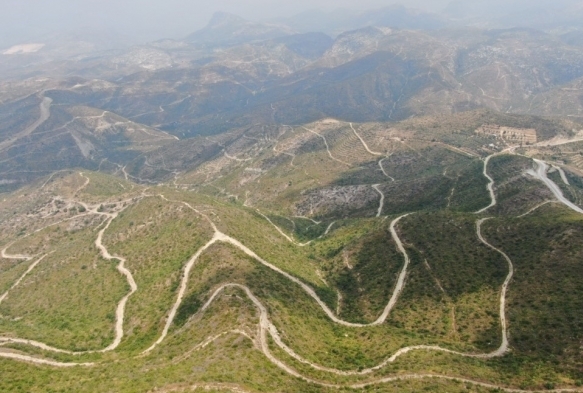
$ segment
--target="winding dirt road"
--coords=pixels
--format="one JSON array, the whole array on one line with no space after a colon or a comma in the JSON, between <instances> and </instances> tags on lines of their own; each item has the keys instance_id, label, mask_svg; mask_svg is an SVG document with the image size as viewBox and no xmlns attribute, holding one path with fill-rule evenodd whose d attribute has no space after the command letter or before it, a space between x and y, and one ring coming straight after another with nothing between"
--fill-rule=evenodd
<instances>
[{"instance_id":1,"label":"winding dirt road","mask_svg":"<svg viewBox=\"0 0 583 393\"><path fill-rule=\"evenodd\" d=\"M29 260L31 260L33 257L27 255L19 254L9 254L8 255L7 250L15 243L13 242L4 247L0 252L0 256L5 259Z\"/></svg>"},{"instance_id":2,"label":"winding dirt road","mask_svg":"<svg viewBox=\"0 0 583 393\"><path fill-rule=\"evenodd\" d=\"M287 240L291 243L299 247L303 247L307 246L311 244L316 240L320 239L329 234L331 229L336 222L332 222L327 228L324 233L315 239L309 241L304 243L300 243L296 241L288 235L277 225L268 217L262 213L257 209L255 209L257 213L263 217L267 221ZM317 225L321 223L308 218L302 217L298 218L304 218L309 220L313 222Z\"/></svg>"},{"instance_id":3,"label":"winding dirt road","mask_svg":"<svg viewBox=\"0 0 583 393\"><path fill-rule=\"evenodd\" d=\"M491 358L501 356L508 351L507 328L505 309L506 292L513 275L513 266L511 260L505 253L488 243L481 234L481 226L487 219L477 220L476 229L478 238L487 246L504 256L509 266L509 272L503 284L500 299L500 320L502 331L502 341L500 347L491 353L477 354L470 354L449 350L438 346L422 345L402 348L377 366L362 370L352 371L344 371L321 366L313 363L301 357L284 343L277 329L270 320L266 307L262 303L246 286L234 283L224 284L216 289L197 314L203 314L226 288L237 288L243 290L260 312L257 339L258 347L271 362L289 374L307 381L323 386L339 386L324 383L305 377L273 355L270 350L267 335L268 333L276 344L289 355L296 360L318 370L344 376L369 374L384 367L406 353L417 350L440 351L467 357L482 358ZM222 234L216 235L212 240L199 251L205 250L216 241L226 241L248 253L245 247L233 239ZM360 384L350 385L354 388L362 388L372 385L397 380L399 376L376 380ZM426 374L410 374L408 378L427 378L431 377L455 380L459 380L459 378ZM395 290L392 298L380 319L387 317L392 303L396 302L398 294ZM494 387L509 391L516 391L491 384L483 384L482 386ZM400 289L405 277L405 268L399 278ZM395 225L403 216L391 223L391 232L395 231ZM483 383L464 379L467 383L479 384ZM196 258L201 254L197 253ZM217 338L211 338L211 341Z\"/></svg>"},{"instance_id":4,"label":"winding dirt road","mask_svg":"<svg viewBox=\"0 0 583 393\"><path fill-rule=\"evenodd\" d=\"M476 226L478 239L484 244L504 257L508 264L509 272L502 286L500 298L500 306L499 310L500 316L500 322L502 330L502 343L498 349L484 357L488 358L500 356L507 352L509 347L507 329L506 310L506 295L509 285L514 273L514 267L512 262L508 255L485 240L481 232L481 227L484 222L490 218L479 219Z\"/></svg>"},{"instance_id":5,"label":"winding dirt road","mask_svg":"<svg viewBox=\"0 0 583 393\"><path fill-rule=\"evenodd\" d=\"M553 166L559 173L564 184L566 185L570 185L569 181L564 170L559 166Z\"/></svg>"},{"instance_id":6,"label":"winding dirt road","mask_svg":"<svg viewBox=\"0 0 583 393\"><path fill-rule=\"evenodd\" d=\"M115 336L114 341L107 347L101 350L79 351L77 352L58 348L33 340L10 337L0 337L0 344L12 343L29 345L47 351L72 355L78 355L96 353L103 353L112 351L118 347L124 335L124 329L125 309L127 302L131 295L137 291L138 287L130 271L125 266L126 259L116 256L112 256L102 242L102 238L105 232L109 227L112 221L118 216L119 212L112 213L98 212L100 204L92 206L80 201L75 201L85 208L89 212L79 215L52 224L46 227L54 226L64 221L92 214L99 215L107 217L107 223L99 232L95 241L95 245L104 259L111 260L118 260L119 262L117 269L126 279L130 288L130 292L120 300L116 309ZM38 362L31 360L36 358L18 355L11 352L0 351L0 357L7 357L24 360L30 362L42 364L48 364L60 367L68 367L74 363L62 363L54 361L48 361L41 359ZM30 273L48 254L46 254L38 260L34 262L12 287L9 291L18 285L26 275ZM18 256L18 259L32 259L31 257L25 256ZM10 245L2 249L2 255L6 255L6 251ZM0 303L4 300L8 293L8 290L1 298ZM87 180L81 189L85 187L89 184L89 177ZM76 363L80 365L93 365L88 363ZM36 233L46 228L42 228L35 231Z\"/></svg>"},{"instance_id":7,"label":"winding dirt road","mask_svg":"<svg viewBox=\"0 0 583 393\"><path fill-rule=\"evenodd\" d=\"M523 214L516 217L517 218L521 218L526 216L532 213L541 207L547 204L552 203L561 203L557 201L546 201L542 203L541 203L538 205L530 209L530 210Z\"/></svg>"},{"instance_id":8,"label":"winding dirt road","mask_svg":"<svg viewBox=\"0 0 583 393\"><path fill-rule=\"evenodd\" d=\"M178 309L182 303L187 288L190 271L202 253L215 243L220 242L229 243L272 270L284 276L301 287L305 292L315 300L329 318L334 322L345 326L356 327L375 326L385 322L390 312L398 300L404 286L408 267L410 260L396 230L396 224L410 214L403 215L393 220L390 226L390 231L399 251L403 255L405 260L397 281L392 295L382 314L373 322L369 324L361 324L345 321L337 317L319 297L311 287L284 271L264 260L237 240L219 231L211 219L185 202L181 202L205 218L211 225L214 231L213 237L191 257L185 266L177 298L167 318L165 326L159 338L147 349L143 353L150 352L165 339L174 320ZM312 364L302 359L282 342L275 327L269 323L268 315L264 315L264 327L269 331L279 346L296 359L308 363L315 368L343 375L364 374L374 371L393 361L398 357L413 350L435 350L448 352L465 356L489 358L499 356L507 351L508 345L506 336L505 301L506 290L513 273L511 261L503 252L495 248L485 241L481 235L480 228L485 219L478 220L477 227L478 236L482 242L503 255L509 262L510 272L503 286L500 303L501 315L501 323L503 331L503 342L498 350L489 354L465 354L434 346L418 346L403 348L378 366L369 369L356 372L348 372L330 369ZM106 225L99 233L95 243L104 258L110 260L115 259L119 260L118 270L126 276L132 291L119 303L116 314L116 337L113 343L105 349L98 351L74 352L62 350L29 340L13 339L0 339L0 341L29 344L47 350L63 353L76 354L111 351L118 346L123 336L123 321L126 302L133 293L138 289L130 272L124 267L125 259L118 257L112 256L102 244L102 237L117 214L110 214ZM162 198L170 202L180 202L168 200L161 194ZM225 284L224 288L235 284ZM252 297L256 301L260 303L256 298ZM265 309L261 305L260 310ZM248 288L246 292L250 294Z\"/></svg>"},{"instance_id":9,"label":"winding dirt road","mask_svg":"<svg viewBox=\"0 0 583 393\"><path fill-rule=\"evenodd\" d=\"M243 285L231 283L221 285L198 312L203 313L224 289L236 287L244 291L260 312L260 320L258 336L261 351L276 365L294 376L320 384L316 381L304 377L272 355L266 342L266 333L268 333L279 347L296 360L318 370L344 376L369 374L384 367L406 353L417 350L438 351L445 352L466 357L481 358L487 359L501 356L508 351L507 326L505 310L507 288L513 276L514 270L511 260L505 253L488 243L481 234L481 226L488 218L477 221L476 227L477 235L480 241L503 256L508 261L509 272L502 286L500 298L500 321L502 332L502 342L498 349L490 353L477 354L465 353L454 351L434 345L421 345L402 348L377 366L357 371L346 371L329 368L315 364L303 358L297 354L283 342L276 327L270 321L266 308L257 297L253 295L249 288ZM405 266L399 277L397 285L392 297L384 311L377 321L386 320L391 309L396 302L403 286L406 274L406 266ZM395 227L399 220L406 216L401 216L391 224L391 232L396 235ZM222 240L230 243L241 249L235 240L228 238ZM401 252L405 251L401 242L398 247ZM211 240L205 247L213 243L218 240ZM408 257L405 265L409 263ZM247 253L244 247L242 250Z\"/></svg>"},{"instance_id":10,"label":"winding dirt road","mask_svg":"<svg viewBox=\"0 0 583 393\"><path fill-rule=\"evenodd\" d=\"M494 178L490 177L487 171L487 167L489 162L491 158L501 153L495 153L491 155L489 155L484 161L484 165L483 174L489 181L489 185L488 183L487 188L489 192L491 200L491 203L486 207L474 213L476 214L480 214L486 211L497 204L496 198L493 187L494 187Z\"/></svg>"},{"instance_id":11,"label":"winding dirt road","mask_svg":"<svg viewBox=\"0 0 583 393\"><path fill-rule=\"evenodd\" d=\"M364 370L347 371L333 369L315 364L301 357L284 343L276 327L271 322L266 308L250 289L243 285L231 283L221 285L201 308L197 314L205 312L222 291L228 288L240 288L258 309L260 314L259 319L257 341L259 348L271 362L289 374L306 381L328 387L340 387L339 385L327 384L304 376L274 356L269 349L268 334L280 348L293 358L315 369L339 375L360 375L369 374L384 367L406 353L418 350L439 351L467 357L482 358L486 359L501 356L508 351L507 321L505 312L507 290L513 276L514 270L512 262L506 254L486 241L481 233L481 226L488 218L477 220L476 233L481 242L504 257L508 263L509 272L502 286L500 297L500 322L502 333L502 341L498 349L490 353L476 354L463 353L432 345L421 345L402 348L378 365ZM192 256L185 266L177 298L168 316L162 333L153 345L143 352L143 356L150 352L166 338L186 292L190 271L198 259L209 247L218 242L230 244L254 259L298 285L317 302L324 312L333 322L350 327L359 327L379 325L385 322L391 310L395 305L404 286L408 267L410 260L396 230L396 225L409 214L400 216L391 222L390 231L399 251L404 257L405 261L390 299L383 312L376 321L369 324L356 324L339 319L318 296L311 287L263 259L237 240L219 231L216 226L209 217L185 202L169 200L160 195L165 201L181 203L206 219L214 230L213 237ZM124 258L112 256L102 244L102 236L118 213L110 214L106 225L100 232L95 243L104 258L120 260L118 268L127 278L132 290L119 305L116 326L116 341L102 352L114 349L123 335L123 311L127 300L137 288L128 270L123 271ZM386 383L400 379L418 379L433 378L460 381L484 387L495 388L510 392L528 392L473 380L442 375L422 374L410 374L378 379L348 386L359 389L376 384ZM10 352L0 351L0 356L40 364L61 367L69 367L78 365L89 366L95 363L64 363L35 358ZM71 352L55 349L39 343L35 344L27 340L9 340L2 341L31 344L46 350L67 353ZM582 391L576 389L568 390L558 389L554 391ZM204 341L208 345L215 337Z\"/></svg>"},{"instance_id":12,"label":"winding dirt road","mask_svg":"<svg viewBox=\"0 0 583 393\"><path fill-rule=\"evenodd\" d=\"M379 206L376 217L380 217L382 213L384 206L385 195L384 194L380 189L380 184L376 184L371 186L379 193L381 198L380 199Z\"/></svg>"},{"instance_id":13,"label":"winding dirt road","mask_svg":"<svg viewBox=\"0 0 583 393\"><path fill-rule=\"evenodd\" d=\"M565 198L559 186L555 184L552 180L547 177L547 172L549 168L548 164L545 162L537 159L533 159L536 165L536 170L530 170L528 173L534 176L543 182L561 203L573 210L579 213L583 213L583 209L573 203Z\"/></svg>"},{"instance_id":14,"label":"winding dirt road","mask_svg":"<svg viewBox=\"0 0 583 393\"><path fill-rule=\"evenodd\" d=\"M49 254L45 254L37 260L31 264L28 268L18 279L5 293L0 296L0 304L2 303L9 293L12 290L19 285L26 276L48 255Z\"/></svg>"},{"instance_id":15,"label":"winding dirt road","mask_svg":"<svg viewBox=\"0 0 583 393\"><path fill-rule=\"evenodd\" d=\"M162 194L161 198L171 202L178 202L183 204L204 217L210 223L214 230L214 234L210 241L209 241L195 253L185 266L182 277L179 291L175 302L167 317L165 326L159 338L147 349L142 354L146 354L150 352L165 339L176 315L176 313L183 300L188 283L190 271L202 253L215 243L220 242L231 244L246 254L272 270L282 275L299 286L311 297L315 300L329 318L336 323L346 326L355 327L375 326L384 323L390 311L394 306L402 290L409 262L409 258L395 230L395 226L400 220L408 215L404 215L394 220L391 224L391 233L396 243L399 250L405 257L405 262L399 277L392 296L380 317L375 321L369 324L361 324L345 321L339 318L335 314L316 293L314 289L300 280L258 256L258 255L237 240L219 231L215 224L211 221L209 217L203 214L185 202L173 201L166 199Z\"/></svg>"},{"instance_id":16,"label":"winding dirt road","mask_svg":"<svg viewBox=\"0 0 583 393\"><path fill-rule=\"evenodd\" d=\"M40 117L31 125L22 131L18 133L10 138L4 141L0 142L0 151L5 149L9 147L18 140L31 134L51 116L50 107L52 103L52 99L47 97L43 97L40 106Z\"/></svg>"},{"instance_id":17,"label":"winding dirt road","mask_svg":"<svg viewBox=\"0 0 583 393\"><path fill-rule=\"evenodd\" d=\"M383 156L383 154L378 152L372 151L364 140L358 133L355 128L354 129L353 123L349 123L352 130L355 135L360 141L363 146L368 153L375 156ZM386 156L378 161L378 165L383 174L392 181L393 181L394 183L395 179L389 175L388 174L384 168L382 164L383 161L390 157L390 153L388 156ZM378 189L376 190L380 193ZM376 216L379 217L380 215Z\"/></svg>"},{"instance_id":18,"label":"winding dirt road","mask_svg":"<svg viewBox=\"0 0 583 393\"><path fill-rule=\"evenodd\" d=\"M367 144L364 140L357 132L353 126L353 124L351 123L349 123L352 130L356 137L359 139L366 151L372 155L377 156L381 156L384 154L377 152L371 151Z\"/></svg>"},{"instance_id":19,"label":"winding dirt road","mask_svg":"<svg viewBox=\"0 0 583 393\"><path fill-rule=\"evenodd\" d=\"M85 179L85 180L84 184L79 187L74 193L74 197L83 190L90 184L90 178L85 176L83 173L84 172L79 172L79 175Z\"/></svg>"},{"instance_id":20,"label":"winding dirt road","mask_svg":"<svg viewBox=\"0 0 583 393\"><path fill-rule=\"evenodd\" d=\"M387 178L391 179L392 182L395 182L395 179L388 174L382 164L383 161L390 157L390 155L386 157L381 159L378 163L379 167L382 172Z\"/></svg>"},{"instance_id":21,"label":"winding dirt road","mask_svg":"<svg viewBox=\"0 0 583 393\"><path fill-rule=\"evenodd\" d=\"M351 166L351 164L345 162L333 156L331 152L325 136L322 135L315 131L302 126L302 128L316 135L322 139L326 147L327 152L329 156L332 160L336 161L344 165Z\"/></svg>"},{"instance_id":22,"label":"winding dirt road","mask_svg":"<svg viewBox=\"0 0 583 393\"><path fill-rule=\"evenodd\" d=\"M117 218L118 212L110 215L109 219L104 228L99 231L97 238L94 245L99 249L102 257L108 260L118 260L119 262L117 269L126 279L130 287L130 292L119 302L116 310L115 339L108 347L98 351L85 352L85 353L96 352L107 352L116 349L119 345L124 335L124 331L123 327L124 323L125 310L127 302L132 295L139 289L130 271L125 267L126 259L118 256L112 256L102 242L102 238L104 233L109 227L113 220Z\"/></svg>"}]
</instances>

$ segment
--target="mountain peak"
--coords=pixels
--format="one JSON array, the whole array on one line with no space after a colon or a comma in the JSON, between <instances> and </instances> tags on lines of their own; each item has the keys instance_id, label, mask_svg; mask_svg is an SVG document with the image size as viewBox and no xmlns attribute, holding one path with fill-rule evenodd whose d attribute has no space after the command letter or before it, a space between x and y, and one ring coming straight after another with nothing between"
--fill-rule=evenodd
<instances>
[{"instance_id":1,"label":"mountain peak","mask_svg":"<svg viewBox=\"0 0 583 393\"><path fill-rule=\"evenodd\" d=\"M226 12L219 11L214 13L207 27L210 28L217 28L236 23L246 22L244 21L246 20L234 14Z\"/></svg>"},{"instance_id":2,"label":"mountain peak","mask_svg":"<svg viewBox=\"0 0 583 393\"><path fill-rule=\"evenodd\" d=\"M295 33L294 31L285 26L281 26L249 21L236 15L225 12L216 12L212 17L208 25L204 28L193 33L186 38L188 42L214 46L229 46L238 45L247 42L259 41L277 38Z\"/></svg>"}]
</instances>

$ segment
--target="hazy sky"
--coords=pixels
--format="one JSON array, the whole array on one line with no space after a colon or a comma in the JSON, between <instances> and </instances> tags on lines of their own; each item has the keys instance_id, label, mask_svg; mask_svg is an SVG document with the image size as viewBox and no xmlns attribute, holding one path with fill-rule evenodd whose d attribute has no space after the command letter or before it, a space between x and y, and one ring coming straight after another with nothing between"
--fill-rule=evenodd
<instances>
[{"instance_id":1,"label":"hazy sky","mask_svg":"<svg viewBox=\"0 0 583 393\"><path fill-rule=\"evenodd\" d=\"M74 30L85 28L114 29L118 32L138 36L144 39L153 39L167 37L182 37L204 26L215 11L228 11L253 20L258 20L294 14L310 9L319 8L328 10L341 7L366 9L382 7L398 2L391 0L308 0L283 1L279 0L135 0L0 0L0 43L32 39L51 31ZM405 4L432 10L442 9L450 0L407 0Z\"/></svg>"},{"instance_id":2,"label":"hazy sky","mask_svg":"<svg viewBox=\"0 0 583 393\"><path fill-rule=\"evenodd\" d=\"M215 11L227 11L251 20L263 20L284 16L290 16L311 9L333 10L338 8L361 9L374 9L398 3L428 11L441 11L451 2L456 4L452 9L465 9L469 7L478 18L490 13L499 13L508 15L518 21L529 12L537 12L541 15L551 15L554 11L565 10L570 7L583 8L583 0L356 0L171 0L0 0L0 48L41 38L50 32L89 30L95 31L109 30L131 36L143 41L165 38L181 38L203 27Z\"/></svg>"}]
</instances>

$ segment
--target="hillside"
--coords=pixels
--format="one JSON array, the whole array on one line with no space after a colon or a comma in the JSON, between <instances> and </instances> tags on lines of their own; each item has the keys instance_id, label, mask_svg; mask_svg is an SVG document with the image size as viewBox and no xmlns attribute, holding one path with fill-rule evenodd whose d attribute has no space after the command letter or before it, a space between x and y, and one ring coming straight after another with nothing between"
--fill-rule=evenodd
<instances>
[{"instance_id":1,"label":"hillside","mask_svg":"<svg viewBox=\"0 0 583 393\"><path fill-rule=\"evenodd\" d=\"M190 386L226 390L289 387L286 391L328 391L332 386L373 386L380 392L431 386L445 391L461 383L476 392L489 387L534 389L576 386L580 380L577 339L561 339L550 346L540 345L539 334L579 337L576 313L581 283L576 274L580 247L564 238L576 239L582 216L567 205L553 203L553 189L526 173L535 163L511 150L470 129L487 118L509 126L518 120L485 112L456 117L436 129L422 119L395 124L357 124L328 120L296 127L271 127L231 134L217 141L221 153L157 186L140 185L116 170L118 177L76 169L55 173L5 196L0 207L2 227L0 351L3 367L2 390L34 390L35 385L75 391L148 391L164 386L165 390ZM168 165L182 165L171 142L146 159L144 176L158 165L157 154ZM565 283L572 296L561 296L562 312L546 300L555 282ZM545 148L523 146L519 152L528 156ZM548 325L543 316L551 313L563 323ZM522 235L530 233L548 238L549 245ZM127 373L141 376L138 385L121 376ZM557 271L553 266L568 261L572 266ZM544 310L534 320L530 306ZM539 245L525 256L526 244ZM494 200L485 186L492 180ZM573 179L573 192L583 192ZM243 357L246 365L232 363ZM90 377L92 384L78 384Z\"/></svg>"},{"instance_id":2,"label":"hillside","mask_svg":"<svg viewBox=\"0 0 583 393\"><path fill-rule=\"evenodd\" d=\"M457 27L428 32L423 30L401 30L380 24L343 32L333 39L321 33L298 34L294 31L272 32L273 26L258 26L231 15L219 15L206 29L212 30L212 37L235 41L219 49L208 47L207 41L164 40L113 52L100 52L91 58L49 61L21 66L18 54L9 55L16 66L7 75L12 81L2 81L4 94L21 91L20 95L1 97L1 102L7 103L46 89L47 80L38 76L54 78L51 88L61 104L96 107L130 119L136 118L147 126L158 127L179 137L221 133L234 127L272 121L285 124L298 124L330 117L359 122L403 120L413 116L451 114L481 108L507 113L546 116L581 116L581 99L578 87L583 76L583 48L565 36L524 28L489 30ZM98 83L105 87L97 90L78 87L72 92L71 86L85 86ZM277 111L273 118L273 106Z\"/></svg>"},{"instance_id":3,"label":"hillside","mask_svg":"<svg viewBox=\"0 0 583 393\"><path fill-rule=\"evenodd\" d=\"M206 27L182 39L167 39L125 48L113 44L84 52L30 46L9 51L0 81L0 392L421 392L583 392L583 243L583 135L582 110L583 50L575 34L529 27L488 29L456 24L440 15L393 6L379 11L329 14L319 33L310 30L322 12L269 22L252 22L228 13L217 13ZM460 11L459 20L471 19L478 6L470 2Z\"/></svg>"}]
</instances>

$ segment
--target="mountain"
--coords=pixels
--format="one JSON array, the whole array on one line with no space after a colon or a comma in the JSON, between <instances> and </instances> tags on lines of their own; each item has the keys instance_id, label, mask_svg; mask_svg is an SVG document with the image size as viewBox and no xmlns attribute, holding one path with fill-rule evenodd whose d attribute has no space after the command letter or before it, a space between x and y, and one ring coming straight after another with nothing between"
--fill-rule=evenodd
<instances>
[{"instance_id":1,"label":"mountain","mask_svg":"<svg viewBox=\"0 0 583 393\"><path fill-rule=\"evenodd\" d=\"M274 39L274 43L280 43L285 45L289 49L301 56L310 60L314 60L322 56L332 45L334 41L331 37L323 33L305 33L303 34L295 34Z\"/></svg>"},{"instance_id":2,"label":"mountain","mask_svg":"<svg viewBox=\"0 0 583 393\"><path fill-rule=\"evenodd\" d=\"M68 168L81 167L93 170L103 167L105 161L110 168L116 162L126 162L147 151L154 150L175 138L154 128L143 125L107 111L81 105L59 106L59 91L48 90L38 95L32 95L2 107L2 115L6 116L8 111L18 111L19 117L13 117L11 122L2 124L0 131L2 138L0 145L0 159L3 163L2 188L9 189L25 184L43 174ZM84 86L80 83L68 88L74 90L90 89L94 92L105 91L112 87L93 82L85 82ZM14 133L23 128L25 130Z\"/></svg>"},{"instance_id":3,"label":"mountain","mask_svg":"<svg viewBox=\"0 0 583 393\"><path fill-rule=\"evenodd\" d=\"M528 27L481 29L473 22L441 25L440 18L398 7L362 13L335 12L322 26L353 26L333 34L252 22L227 14L217 14L208 26L187 39L163 39L150 43L56 51L32 43L4 50L6 72L0 73L0 391L5 392L387 392L582 392L583 280L583 51L574 28L543 31Z\"/></svg>"},{"instance_id":4,"label":"mountain","mask_svg":"<svg viewBox=\"0 0 583 393\"><path fill-rule=\"evenodd\" d=\"M293 34L295 32L286 26L273 25L262 23L251 22L232 14L221 12L216 12L206 27L186 37L186 41L193 44L208 47L227 47L245 43L277 38Z\"/></svg>"},{"instance_id":5,"label":"mountain","mask_svg":"<svg viewBox=\"0 0 583 393\"><path fill-rule=\"evenodd\" d=\"M22 42L8 47L0 48L0 70L5 78L12 77L19 79L25 75L29 77L40 75L45 76L55 73L66 74L60 68L68 68L71 64L89 62L97 57L110 56L128 48L135 44L136 40L130 37L112 31L88 30L82 31L58 32L33 38L29 41Z\"/></svg>"},{"instance_id":6,"label":"mountain","mask_svg":"<svg viewBox=\"0 0 583 393\"><path fill-rule=\"evenodd\" d=\"M393 5L386 7L373 10L361 11L345 10L341 9L331 12L326 12L318 10L307 11L290 18L282 19L278 19L277 22L287 25L296 30L303 32L322 31L335 36L343 32L369 27L386 27L399 29L420 30L435 30L445 27L448 23L447 19L436 14L431 13L405 7L401 5Z\"/></svg>"},{"instance_id":7,"label":"mountain","mask_svg":"<svg viewBox=\"0 0 583 393\"><path fill-rule=\"evenodd\" d=\"M332 117L349 121L396 121L415 116L449 114L480 108L519 114L579 116L583 107L577 88L583 78L583 49L564 42L566 38L530 29L483 30L475 29L445 29L433 33L385 28L369 27L343 33L333 40L323 34L311 33L288 36L234 46L213 52L182 41L170 40L156 42L79 61L54 62L22 70L28 81L6 83L7 91L22 92L21 96L50 88L54 105L85 106L107 111L181 138L202 135L210 136L259 122L291 124ZM38 75L53 76L52 81L43 81ZM77 74L81 79L73 80L65 74Z\"/></svg>"},{"instance_id":8,"label":"mountain","mask_svg":"<svg viewBox=\"0 0 583 393\"><path fill-rule=\"evenodd\" d=\"M534 2L522 0L490 2L486 7L486 3L475 0L466 1L454 0L444 9L444 15L460 23L467 24L472 24L479 27L498 28L526 27L544 30L562 30L582 27L583 8L578 0L566 0L550 1L546 0Z\"/></svg>"}]
</instances>

